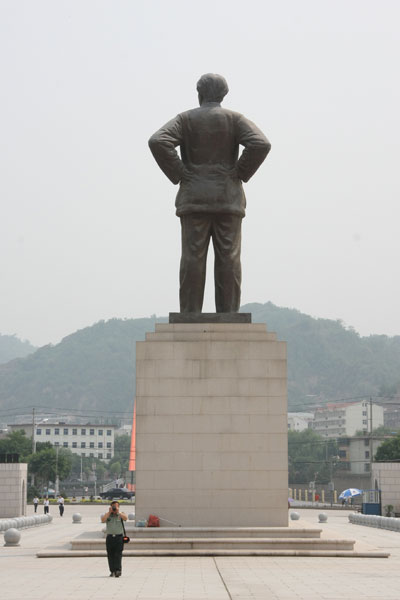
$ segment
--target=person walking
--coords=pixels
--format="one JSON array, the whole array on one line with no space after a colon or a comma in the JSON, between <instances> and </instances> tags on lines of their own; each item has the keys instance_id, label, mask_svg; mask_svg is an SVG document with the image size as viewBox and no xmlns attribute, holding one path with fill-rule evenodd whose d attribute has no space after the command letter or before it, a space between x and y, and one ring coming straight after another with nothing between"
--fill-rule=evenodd
<instances>
[{"instance_id":1,"label":"person walking","mask_svg":"<svg viewBox=\"0 0 400 600\"><path fill-rule=\"evenodd\" d=\"M122 565L123 539L124 530L123 521L127 521L127 516L119 510L119 501L113 501L110 505L109 510L101 518L101 522L106 524L106 545L107 555L110 572L110 577L120 577L122 573Z\"/></svg>"},{"instance_id":2,"label":"person walking","mask_svg":"<svg viewBox=\"0 0 400 600\"><path fill-rule=\"evenodd\" d=\"M64 499L61 494L58 497L57 501L59 509L60 516L62 517L64 512Z\"/></svg>"},{"instance_id":3,"label":"person walking","mask_svg":"<svg viewBox=\"0 0 400 600\"><path fill-rule=\"evenodd\" d=\"M44 498L44 503L43 501L44 509L44 514L48 514L49 513L49 509L50 503L48 497Z\"/></svg>"},{"instance_id":4,"label":"person walking","mask_svg":"<svg viewBox=\"0 0 400 600\"><path fill-rule=\"evenodd\" d=\"M34 512L37 513L37 510L39 502L39 499L36 495L33 499Z\"/></svg>"}]
</instances>

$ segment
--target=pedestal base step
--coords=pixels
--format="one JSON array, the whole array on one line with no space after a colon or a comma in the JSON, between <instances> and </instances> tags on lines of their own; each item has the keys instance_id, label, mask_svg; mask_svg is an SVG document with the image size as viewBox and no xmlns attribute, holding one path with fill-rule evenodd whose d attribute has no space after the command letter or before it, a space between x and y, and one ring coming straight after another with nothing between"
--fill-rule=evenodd
<instances>
[{"instance_id":1,"label":"pedestal base step","mask_svg":"<svg viewBox=\"0 0 400 600\"><path fill-rule=\"evenodd\" d=\"M321 550L352 551L354 547L354 540L332 539L290 538L151 538L147 539L137 538L131 540L124 548L125 552L129 550L137 551L148 550L158 551L163 550L175 551L180 553L190 550L208 551L219 550L253 551L264 550ZM104 538L99 540L89 539L76 539L71 542L72 550L104 550L105 542Z\"/></svg>"},{"instance_id":2,"label":"pedestal base step","mask_svg":"<svg viewBox=\"0 0 400 600\"><path fill-rule=\"evenodd\" d=\"M129 521L125 523L125 528L131 538L142 538L146 539L153 538L234 538L314 538L319 538L323 529L317 528L264 527L162 527L158 528L140 527L136 527L133 521Z\"/></svg>"},{"instance_id":3,"label":"pedestal base step","mask_svg":"<svg viewBox=\"0 0 400 600\"><path fill-rule=\"evenodd\" d=\"M321 529L281 527L251 528L247 527L235 528L225 527L131 528L131 524L127 522L127 533L131 538L129 543L124 545L124 557L137 556L278 556L351 557L388 558L388 553L377 551L354 552L354 541L346 539L320 538ZM44 549L36 555L40 558L75 557L89 557L106 556L105 539L101 530L82 534L71 541L71 549Z\"/></svg>"},{"instance_id":4,"label":"pedestal base step","mask_svg":"<svg viewBox=\"0 0 400 600\"><path fill-rule=\"evenodd\" d=\"M336 550L271 550L245 550L241 549L225 550L210 549L196 550L133 550L129 549L124 551L123 555L125 558L130 557L149 557L194 556L198 557L215 556L271 556L324 557L363 558L388 558L391 554L377 551L363 552ZM106 557L106 551L94 550L81 551L63 550L45 550L37 553L37 558L68 558L75 557L79 558L86 557Z\"/></svg>"}]
</instances>

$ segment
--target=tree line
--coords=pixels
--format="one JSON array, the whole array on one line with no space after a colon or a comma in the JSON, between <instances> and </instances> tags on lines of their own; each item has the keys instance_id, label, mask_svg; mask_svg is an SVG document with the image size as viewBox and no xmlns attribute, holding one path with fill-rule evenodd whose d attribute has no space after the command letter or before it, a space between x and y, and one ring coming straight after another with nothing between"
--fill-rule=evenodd
<instances>
[{"instance_id":1,"label":"tree line","mask_svg":"<svg viewBox=\"0 0 400 600\"><path fill-rule=\"evenodd\" d=\"M36 452L32 452L32 440L27 437L24 430L16 430L7 434L0 442L0 454L19 454L19 462L28 463L28 477L34 476L35 487L28 491L28 495L42 495L43 490L47 489L49 482L55 482L58 475L60 482L73 478L80 479L82 474L87 481L94 469L99 480L123 477L128 469L130 445L131 437L127 435L116 436L114 440L114 457L106 462L97 458L83 457L66 448L52 446L50 442L36 442Z\"/></svg>"},{"instance_id":2,"label":"tree line","mask_svg":"<svg viewBox=\"0 0 400 600\"><path fill-rule=\"evenodd\" d=\"M20 462L26 462L28 466L28 475L35 475L36 487L30 492L40 495L42 490L47 486L49 481L54 482L57 475L61 481L71 478L81 478L81 466L84 478L88 479L93 471L93 462L96 466L96 474L99 480L107 478L114 479L124 475L128 469L131 438L128 434L115 437L114 457L107 462L94 458L82 457L82 465L80 455L74 454L68 449L60 447L58 450L48 442L36 442L36 452L32 454L32 442L21 429L10 433L0 440L0 454L18 454ZM293 431L288 431L289 480L290 484L304 483L313 481L317 484L327 484L340 466L338 458L338 440L324 438L309 428L301 432ZM378 449L374 458L375 461L400 461L400 433L382 442ZM373 431L374 436L388 432L382 428Z\"/></svg>"}]
</instances>

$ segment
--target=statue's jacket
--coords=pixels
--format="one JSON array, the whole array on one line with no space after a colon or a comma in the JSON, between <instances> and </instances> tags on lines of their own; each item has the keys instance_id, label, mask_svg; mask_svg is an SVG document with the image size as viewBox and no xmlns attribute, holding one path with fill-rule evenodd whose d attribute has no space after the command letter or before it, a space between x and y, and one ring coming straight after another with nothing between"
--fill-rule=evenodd
<instances>
[{"instance_id":1,"label":"statue's jacket","mask_svg":"<svg viewBox=\"0 0 400 600\"><path fill-rule=\"evenodd\" d=\"M158 130L149 140L149 146L158 164L167 177L175 184L181 184L175 201L177 216L193 213L227 213L245 216L246 201L242 182L247 182L264 160L271 147L269 141L255 124L239 113L223 108L216 102L207 102L197 108L181 113ZM239 145L245 146L239 158ZM180 146L180 158L176 149Z\"/></svg>"}]
</instances>

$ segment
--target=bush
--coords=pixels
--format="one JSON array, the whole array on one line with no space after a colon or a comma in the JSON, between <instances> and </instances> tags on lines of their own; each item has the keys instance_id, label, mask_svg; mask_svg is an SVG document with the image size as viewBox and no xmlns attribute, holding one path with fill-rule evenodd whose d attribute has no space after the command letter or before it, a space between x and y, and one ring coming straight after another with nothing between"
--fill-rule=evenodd
<instances>
[{"instance_id":1,"label":"bush","mask_svg":"<svg viewBox=\"0 0 400 600\"><path fill-rule=\"evenodd\" d=\"M27 491L27 500L30 502L36 495L39 499L40 497L40 493L39 489L35 486L33 486L29 485Z\"/></svg>"}]
</instances>

